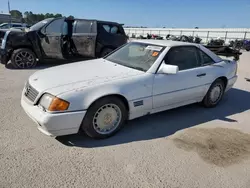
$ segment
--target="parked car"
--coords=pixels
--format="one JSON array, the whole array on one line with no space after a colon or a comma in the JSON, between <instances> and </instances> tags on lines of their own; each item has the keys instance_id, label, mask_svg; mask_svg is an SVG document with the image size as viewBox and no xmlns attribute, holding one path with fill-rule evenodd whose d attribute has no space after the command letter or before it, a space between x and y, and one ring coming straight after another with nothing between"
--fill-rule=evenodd
<instances>
[{"instance_id":1,"label":"parked car","mask_svg":"<svg viewBox=\"0 0 250 188\"><path fill-rule=\"evenodd\" d=\"M28 24L24 23L3 23L1 24L0 25L0 30L3 29L8 29L12 28L21 29L27 28L30 26Z\"/></svg>"},{"instance_id":2,"label":"parked car","mask_svg":"<svg viewBox=\"0 0 250 188\"><path fill-rule=\"evenodd\" d=\"M36 66L37 61L47 59L72 59L84 57L103 57L115 49L127 42L127 37L121 24L113 22L95 20L77 19L69 19L62 17L64 18L52 18L46 19L30 27L28 31L24 32L16 31L6 31L1 47L1 62L5 64L10 60L12 64L15 68L31 68Z\"/></svg>"},{"instance_id":3,"label":"parked car","mask_svg":"<svg viewBox=\"0 0 250 188\"><path fill-rule=\"evenodd\" d=\"M193 103L201 102L206 107L214 107L219 104L225 92L233 86L237 79L237 63L234 61L224 60L200 44L161 40L144 40L132 41L112 52L103 58L63 65L39 71L30 76L24 87L21 97L21 104L26 113L38 124L38 129L47 135L54 136L73 134L81 130L91 137L96 138L106 138L115 134L123 125L125 121L177 107Z\"/></svg>"}]
</instances>

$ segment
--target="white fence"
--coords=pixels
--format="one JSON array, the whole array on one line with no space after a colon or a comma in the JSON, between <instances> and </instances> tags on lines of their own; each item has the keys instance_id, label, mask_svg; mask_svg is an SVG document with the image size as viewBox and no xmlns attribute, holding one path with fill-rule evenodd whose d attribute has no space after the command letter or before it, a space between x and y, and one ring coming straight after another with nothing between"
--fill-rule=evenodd
<instances>
[{"instance_id":1,"label":"white fence","mask_svg":"<svg viewBox=\"0 0 250 188\"><path fill-rule=\"evenodd\" d=\"M241 39L250 39L250 28L218 28L196 29L192 29L180 28L176 29L170 28L124 28L127 35L131 37L134 33L137 37L141 35L145 36L148 34L146 33L159 35L165 38L168 34L171 34L177 36L183 35L192 36L199 36L202 40L203 43L207 43L210 39L214 39L219 37L225 40L226 43L229 43L230 40Z\"/></svg>"}]
</instances>

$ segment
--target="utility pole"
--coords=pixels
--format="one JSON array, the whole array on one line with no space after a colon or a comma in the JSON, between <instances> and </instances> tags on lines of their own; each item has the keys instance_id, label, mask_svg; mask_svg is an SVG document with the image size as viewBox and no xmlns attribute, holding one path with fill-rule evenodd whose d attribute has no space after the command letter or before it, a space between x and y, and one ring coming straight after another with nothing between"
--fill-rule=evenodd
<instances>
[{"instance_id":1,"label":"utility pole","mask_svg":"<svg viewBox=\"0 0 250 188\"><path fill-rule=\"evenodd\" d=\"M10 16L10 23L12 23L12 18L10 10L10 4L9 0L8 1L8 9Z\"/></svg>"}]
</instances>

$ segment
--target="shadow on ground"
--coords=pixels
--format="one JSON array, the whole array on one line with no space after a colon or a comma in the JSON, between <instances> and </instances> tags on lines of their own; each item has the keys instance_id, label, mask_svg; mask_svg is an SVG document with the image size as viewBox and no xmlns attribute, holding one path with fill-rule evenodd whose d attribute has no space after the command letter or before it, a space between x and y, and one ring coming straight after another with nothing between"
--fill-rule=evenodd
<instances>
[{"instance_id":1,"label":"shadow on ground","mask_svg":"<svg viewBox=\"0 0 250 188\"><path fill-rule=\"evenodd\" d=\"M94 59L92 58L78 58L80 59L68 60L62 60L54 59L43 61L38 63L36 67L29 69L30 70L39 70L52 67L61 65L68 64L80 61L84 61ZM10 61L4 66L8 69L12 69L15 70L15 68L12 65ZM17 70L28 70L26 69L16 69Z\"/></svg>"},{"instance_id":2,"label":"shadow on ground","mask_svg":"<svg viewBox=\"0 0 250 188\"><path fill-rule=\"evenodd\" d=\"M102 147L106 146L122 144L126 143L146 140L155 139L169 136L180 130L198 125L204 123L215 120L220 120L228 122L237 122L237 120L228 118L229 116L246 111L250 109L250 93L246 91L238 89L233 88L226 94L223 100L216 108L207 109L197 104L187 106L151 115L136 119L128 122L123 129L114 136L107 139L101 140L95 140L88 137L83 134L69 135L55 138L63 144L68 146L85 147Z\"/></svg>"}]
</instances>

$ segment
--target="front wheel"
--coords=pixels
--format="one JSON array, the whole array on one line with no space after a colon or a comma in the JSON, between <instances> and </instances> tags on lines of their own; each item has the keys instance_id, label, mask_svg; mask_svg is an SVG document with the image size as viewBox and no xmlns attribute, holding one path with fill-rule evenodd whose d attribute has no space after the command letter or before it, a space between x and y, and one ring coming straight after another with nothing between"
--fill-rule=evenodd
<instances>
[{"instance_id":1,"label":"front wheel","mask_svg":"<svg viewBox=\"0 0 250 188\"><path fill-rule=\"evenodd\" d=\"M115 97L105 97L93 103L88 110L86 116L85 116L81 126L82 130L89 136L93 138L100 139L106 138L111 136L115 134L123 125L125 120L127 119L127 115L128 113L126 108L124 104L119 98Z\"/></svg>"},{"instance_id":2,"label":"front wheel","mask_svg":"<svg viewBox=\"0 0 250 188\"><path fill-rule=\"evenodd\" d=\"M33 51L29 50L31 49L23 48L19 48L21 49L14 50L11 56L11 64L12 64L14 68L23 69L28 68L32 68L36 66L37 65L36 56Z\"/></svg>"},{"instance_id":3,"label":"front wheel","mask_svg":"<svg viewBox=\"0 0 250 188\"><path fill-rule=\"evenodd\" d=\"M220 102L223 97L225 89L225 85L223 81L220 79L217 80L212 84L207 93L202 102L204 106L208 108L215 107Z\"/></svg>"}]
</instances>

